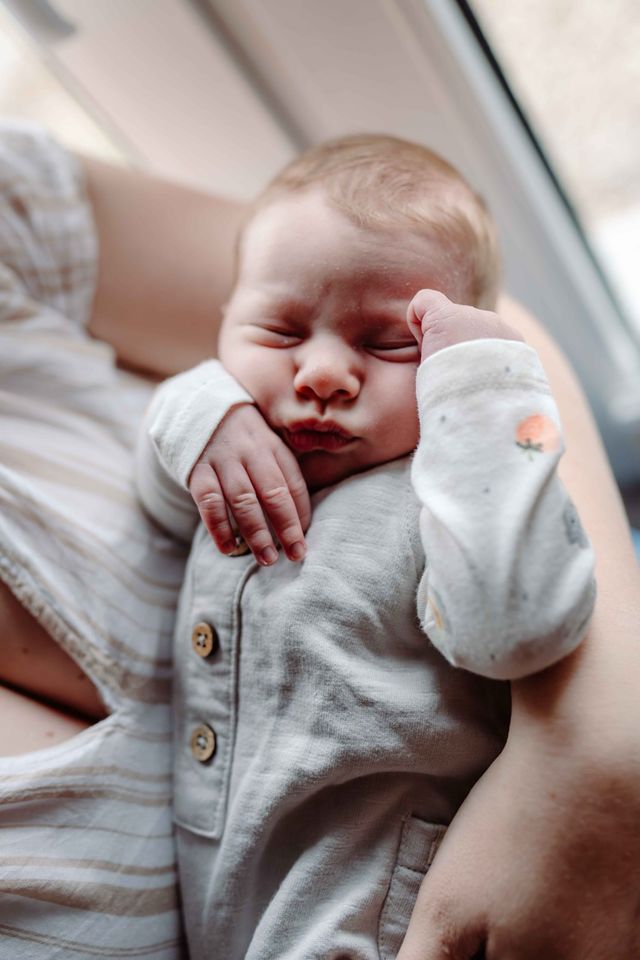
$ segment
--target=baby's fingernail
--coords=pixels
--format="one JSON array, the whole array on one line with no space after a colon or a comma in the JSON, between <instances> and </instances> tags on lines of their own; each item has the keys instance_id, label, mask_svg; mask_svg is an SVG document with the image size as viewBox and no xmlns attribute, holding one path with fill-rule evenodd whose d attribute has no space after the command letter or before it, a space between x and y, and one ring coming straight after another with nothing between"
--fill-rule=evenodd
<instances>
[{"instance_id":1,"label":"baby's fingernail","mask_svg":"<svg viewBox=\"0 0 640 960\"><path fill-rule=\"evenodd\" d=\"M295 542L289 549L289 555L292 560L297 561L303 560L307 553L305 544L301 542Z\"/></svg>"},{"instance_id":2,"label":"baby's fingernail","mask_svg":"<svg viewBox=\"0 0 640 960\"><path fill-rule=\"evenodd\" d=\"M277 552L273 546L268 546L262 550L258 558L260 563L264 565L271 565L277 561Z\"/></svg>"}]
</instances>

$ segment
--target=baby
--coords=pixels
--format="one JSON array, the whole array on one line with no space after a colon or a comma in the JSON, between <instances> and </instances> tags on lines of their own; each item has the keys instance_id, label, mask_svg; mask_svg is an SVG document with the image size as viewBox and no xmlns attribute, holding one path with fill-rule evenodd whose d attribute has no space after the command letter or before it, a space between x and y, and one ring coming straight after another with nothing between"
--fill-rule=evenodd
<instances>
[{"instance_id":1,"label":"baby","mask_svg":"<svg viewBox=\"0 0 640 960\"><path fill-rule=\"evenodd\" d=\"M387 137L358 136L315 147L287 167L258 198L240 239L236 281L218 342L219 358L162 384L151 407L138 458L141 496L159 522L185 537L197 512L187 493L189 483L223 555L201 525L196 532L178 610L175 655L175 814L185 920L192 960L217 956L238 960L395 957L401 944L419 887L447 825L468 791L503 746L508 720L508 685L497 682L541 670L574 649L584 633L594 600L592 552L555 470L563 448L557 411L536 353L493 313L499 272L494 226L483 204L453 167L422 147ZM292 451L313 494L307 541L287 542L287 557L260 543L237 499L234 519L256 554L238 547L221 507L233 478L216 469L216 451L231 442L251 401L280 440L268 445L257 432L252 463L260 463L261 443L285 480ZM282 492L257 476L253 483L264 504Z\"/></svg>"}]
</instances>

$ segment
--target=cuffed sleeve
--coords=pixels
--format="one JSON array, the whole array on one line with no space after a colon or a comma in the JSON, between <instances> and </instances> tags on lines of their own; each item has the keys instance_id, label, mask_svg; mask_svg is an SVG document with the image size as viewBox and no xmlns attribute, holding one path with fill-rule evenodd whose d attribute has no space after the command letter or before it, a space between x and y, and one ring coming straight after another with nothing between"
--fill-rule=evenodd
<instances>
[{"instance_id":1,"label":"cuffed sleeve","mask_svg":"<svg viewBox=\"0 0 640 960\"><path fill-rule=\"evenodd\" d=\"M537 353L523 342L489 339L458 344L433 355L419 367L417 385L421 438L412 466L412 481L421 504L420 527L427 565L418 590L418 611L423 627L436 647L454 665L494 679L514 679L541 670L571 652L582 640L595 600L594 557L576 511L558 477L557 466L564 448L558 412Z\"/></svg>"}]
</instances>

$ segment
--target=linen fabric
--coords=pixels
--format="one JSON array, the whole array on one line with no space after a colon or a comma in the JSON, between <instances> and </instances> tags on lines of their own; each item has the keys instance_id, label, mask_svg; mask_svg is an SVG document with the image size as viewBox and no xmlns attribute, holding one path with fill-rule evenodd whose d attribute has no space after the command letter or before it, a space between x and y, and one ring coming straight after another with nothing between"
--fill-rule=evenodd
<instances>
[{"instance_id":1,"label":"linen fabric","mask_svg":"<svg viewBox=\"0 0 640 960\"><path fill-rule=\"evenodd\" d=\"M563 448L556 409L535 351L520 342L480 341L440 352L421 366L417 381L422 436L416 455L371 469L313 495L306 561L293 565L281 554L275 565L261 568L251 556L221 556L202 525L196 531L179 605L175 638L175 815L191 960L216 956L252 960L393 957L399 949L422 877L449 822L472 785L501 749L508 720L508 688L498 680L540 669L578 645L593 603L593 554L555 470ZM192 434L187 415L217 423L228 402L219 364L210 360L210 389L205 408L196 402L205 369L160 387L148 411L138 482L144 500L157 483L170 484L185 513L191 509L173 423ZM190 643L195 625L204 622L216 633L216 649L202 658ZM202 763L192 749L193 733L204 725L215 734L216 752ZM157 518L170 526L172 513Z\"/></svg>"},{"instance_id":2,"label":"linen fabric","mask_svg":"<svg viewBox=\"0 0 640 960\"><path fill-rule=\"evenodd\" d=\"M35 125L6 122L0 126L0 578L96 685L110 713L107 718L61 745L16 757L0 758L0 957L29 960L150 957L154 960L176 960L185 955L179 913L171 807L171 640L176 600L184 566L184 551L146 516L137 502L133 482L133 447L138 424L152 388L143 380L118 371L111 347L90 338L86 329L95 288L98 249L81 170L72 156Z\"/></svg>"}]
</instances>

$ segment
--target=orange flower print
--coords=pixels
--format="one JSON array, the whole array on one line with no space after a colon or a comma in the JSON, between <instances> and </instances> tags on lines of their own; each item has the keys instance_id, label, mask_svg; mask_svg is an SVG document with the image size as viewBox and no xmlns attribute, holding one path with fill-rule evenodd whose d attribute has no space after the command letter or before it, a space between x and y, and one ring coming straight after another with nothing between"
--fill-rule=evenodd
<instances>
[{"instance_id":1,"label":"orange flower print","mask_svg":"<svg viewBox=\"0 0 640 960\"><path fill-rule=\"evenodd\" d=\"M442 615L432 595L429 599L429 604L434 620L436 626L438 630L442 630L444 626L444 623Z\"/></svg>"},{"instance_id":2,"label":"orange flower print","mask_svg":"<svg viewBox=\"0 0 640 960\"><path fill-rule=\"evenodd\" d=\"M559 431L555 423L548 417L542 414L532 414L518 424L516 431L516 445L528 453L529 459L533 459L533 453L551 453L558 449L561 441Z\"/></svg>"},{"instance_id":3,"label":"orange flower print","mask_svg":"<svg viewBox=\"0 0 640 960\"><path fill-rule=\"evenodd\" d=\"M444 631L451 632L451 627L443 601L439 594L431 586L428 596L428 606L431 611L436 629L439 631Z\"/></svg>"}]
</instances>

